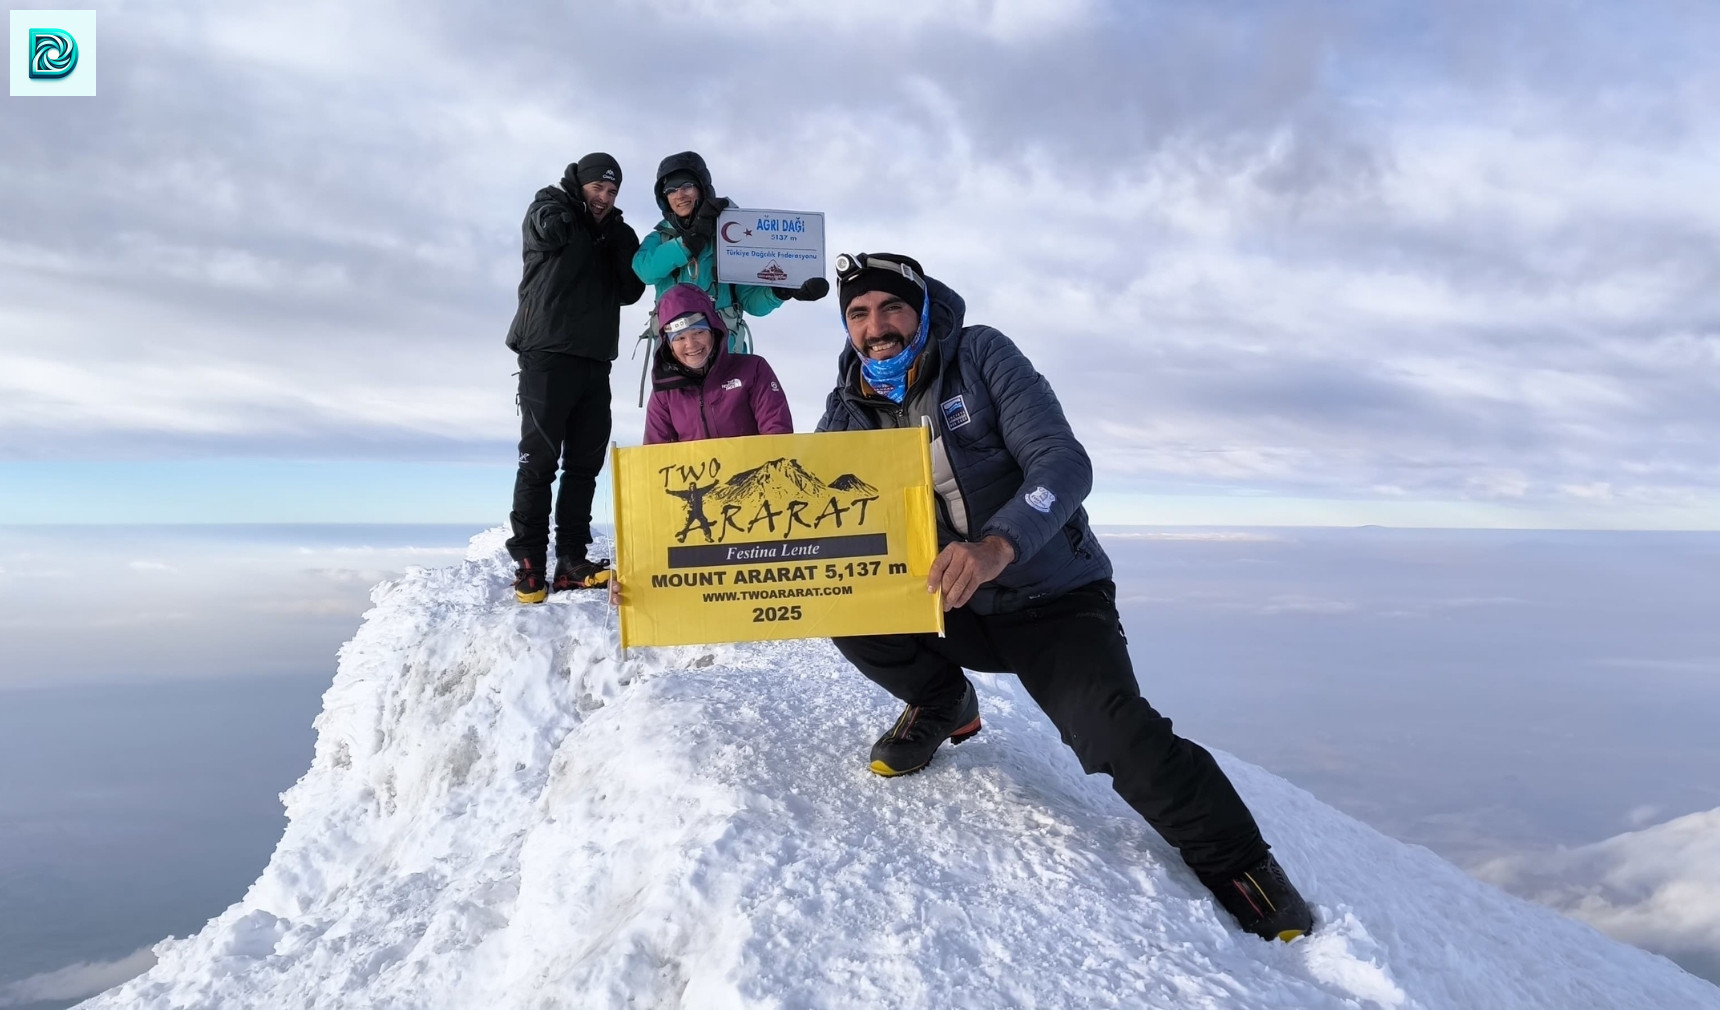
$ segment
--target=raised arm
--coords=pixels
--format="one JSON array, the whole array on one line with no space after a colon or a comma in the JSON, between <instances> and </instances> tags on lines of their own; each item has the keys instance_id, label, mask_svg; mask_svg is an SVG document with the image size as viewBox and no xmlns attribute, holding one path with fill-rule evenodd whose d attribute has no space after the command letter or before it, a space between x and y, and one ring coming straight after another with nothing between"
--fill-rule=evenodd
<instances>
[{"instance_id":1,"label":"raised arm","mask_svg":"<svg viewBox=\"0 0 1720 1010\"><path fill-rule=\"evenodd\" d=\"M572 209L557 199L544 195L554 190L541 191L529 208L522 225L524 249L529 252L549 252L559 249L567 244L575 224L575 215Z\"/></svg>"},{"instance_id":2,"label":"raised arm","mask_svg":"<svg viewBox=\"0 0 1720 1010\"><path fill-rule=\"evenodd\" d=\"M661 231L654 229L645 236L632 260L632 269L641 282L648 285L662 286L679 270L688 264L693 257L681 238L666 239Z\"/></svg>"}]
</instances>

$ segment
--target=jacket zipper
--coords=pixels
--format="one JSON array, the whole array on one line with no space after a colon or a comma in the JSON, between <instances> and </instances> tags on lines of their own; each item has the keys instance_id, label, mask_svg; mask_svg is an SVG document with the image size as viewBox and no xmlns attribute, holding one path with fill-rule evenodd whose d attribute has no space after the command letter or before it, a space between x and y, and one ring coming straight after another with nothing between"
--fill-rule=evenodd
<instances>
[{"instance_id":1,"label":"jacket zipper","mask_svg":"<svg viewBox=\"0 0 1720 1010\"><path fill-rule=\"evenodd\" d=\"M952 454L952 444L946 439L945 448L946 458L950 460L951 475L963 503L964 509L968 509L969 498L959 475L959 469ZM871 418L866 417L864 400L845 390L843 398L851 416L863 423L870 422ZM934 489L933 496L940 512L944 517L952 535L957 533L946 501ZM907 407L906 403L890 408L900 427L905 426ZM967 515L969 531L965 538L966 542L979 542L974 539L976 533L973 512L968 510ZM938 427L938 419L934 418L931 428L932 438L943 434ZM933 403L942 403L935 396ZM939 380L941 388L943 384L941 374Z\"/></svg>"},{"instance_id":2,"label":"jacket zipper","mask_svg":"<svg viewBox=\"0 0 1720 1010\"><path fill-rule=\"evenodd\" d=\"M703 388L702 384L699 388L697 395L702 426L704 430L704 436L707 440L712 437L703 394Z\"/></svg>"}]
</instances>

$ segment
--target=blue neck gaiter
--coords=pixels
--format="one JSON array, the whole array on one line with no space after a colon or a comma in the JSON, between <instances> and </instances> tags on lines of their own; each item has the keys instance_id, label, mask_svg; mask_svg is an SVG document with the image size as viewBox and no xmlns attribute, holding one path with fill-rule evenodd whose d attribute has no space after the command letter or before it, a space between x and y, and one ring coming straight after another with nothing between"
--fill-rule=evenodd
<instances>
[{"instance_id":1,"label":"blue neck gaiter","mask_svg":"<svg viewBox=\"0 0 1720 1010\"><path fill-rule=\"evenodd\" d=\"M862 375L871 389L900 405L904 400L908 384L908 372L926 345L929 329L929 292L923 301L917 332L907 347L897 355L886 360L861 359Z\"/></svg>"}]
</instances>

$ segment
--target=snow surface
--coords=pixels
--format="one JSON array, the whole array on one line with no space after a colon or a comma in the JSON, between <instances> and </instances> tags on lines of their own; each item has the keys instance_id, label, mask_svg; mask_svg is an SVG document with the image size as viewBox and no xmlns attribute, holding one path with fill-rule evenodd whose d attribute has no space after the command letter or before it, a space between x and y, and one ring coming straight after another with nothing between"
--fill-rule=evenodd
<instances>
[{"instance_id":1,"label":"snow surface","mask_svg":"<svg viewBox=\"0 0 1720 1010\"><path fill-rule=\"evenodd\" d=\"M535 608L514 603L500 529L475 537L466 563L383 583L326 696L312 769L284 796L290 823L267 868L243 898L193 937L163 941L153 970L82 1005L91 1008L377 1007L692 1007L1635 1008L1720 1008L1720 990L1661 959L1470 878L1424 849L1395 842L1255 766L1218 754L1324 924L1315 936L1284 946L1240 933L1168 847L1097 777L1087 777L1012 677L976 675L986 730L916 776L886 781L866 771L866 750L898 708L821 641L618 652L612 614L599 593L562 594Z\"/></svg>"}]
</instances>

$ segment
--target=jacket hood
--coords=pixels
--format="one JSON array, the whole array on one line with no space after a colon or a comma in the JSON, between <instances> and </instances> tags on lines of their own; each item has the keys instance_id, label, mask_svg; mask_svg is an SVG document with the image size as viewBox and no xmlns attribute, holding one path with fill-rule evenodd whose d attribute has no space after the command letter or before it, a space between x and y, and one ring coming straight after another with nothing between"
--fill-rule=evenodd
<instances>
[{"instance_id":1,"label":"jacket hood","mask_svg":"<svg viewBox=\"0 0 1720 1010\"><path fill-rule=\"evenodd\" d=\"M658 327L680 316L692 312L701 312L719 336L726 337L728 332L727 326L721 317L709 295L695 284L679 283L665 291L659 299L656 308Z\"/></svg>"},{"instance_id":2,"label":"jacket hood","mask_svg":"<svg viewBox=\"0 0 1720 1010\"><path fill-rule=\"evenodd\" d=\"M708 377L716 371L727 356L726 339L714 339L711 354L702 370L695 371L688 368L673 356L670 343L659 338L652 362L652 389L657 390L676 389L703 385Z\"/></svg>"},{"instance_id":3,"label":"jacket hood","mask_svg":"<svg viewBox=\"0 0 1720 1010\"><path fill-rule=\"evenodd\" d=\"M662 189L665 178L678 171L691 172L699 181L702 199L715 199L711 176L703 158L697 152L687 151L666 157L659 165L653 187L655 198L665 218L670 219L674 218Z\"/></svg>"},{"instance_id":4,"label":"jacket hood","mask_svg":"<svg viewBox=\"0 0 1720 1010\"><path fill-rule=\"evenodd\" d=\"M725 353L728 329L708 295L695 285L682 283L673 286L659 298L656 309L658 326L689 312L698 312L704 315L713 330L713 349L702 371L690 370L674 357L670 342L658 334L653 361L653 389L669 389L702 384Z\"/></svg>"},{"instance_id":5,"label":"jacket hood","mask_svg":"<svg viewBox=\"0 0 1720 1010\"><path fill-rule=\"evenodd\" d=\"M954 344L965 324L965 300L955 291L934 278L926 277L932 319L928 338L938 341L941 346Z\"/></svg>"}]
</instances>

